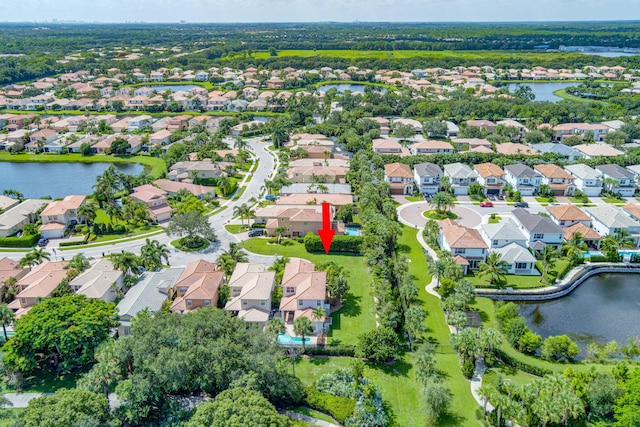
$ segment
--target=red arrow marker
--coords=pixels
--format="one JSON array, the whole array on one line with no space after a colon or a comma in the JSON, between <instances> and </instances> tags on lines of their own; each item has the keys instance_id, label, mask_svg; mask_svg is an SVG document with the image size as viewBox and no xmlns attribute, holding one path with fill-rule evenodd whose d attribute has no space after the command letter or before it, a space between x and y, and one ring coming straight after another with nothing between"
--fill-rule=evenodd
<instances>
[{"instance_id":1,"label":"red arrow marker","mask_svg":"<svg viewBox=\"0 0 640 427\"><path fill-rule=\"evenodd\" d=\"M330 210L330 204L325 202L322 205L322 212L323 228L317 231L322 241L323 246L327 255L329 252L333 237L335 233L335 230L331 229Z\"/></svg>"}]
</instances>

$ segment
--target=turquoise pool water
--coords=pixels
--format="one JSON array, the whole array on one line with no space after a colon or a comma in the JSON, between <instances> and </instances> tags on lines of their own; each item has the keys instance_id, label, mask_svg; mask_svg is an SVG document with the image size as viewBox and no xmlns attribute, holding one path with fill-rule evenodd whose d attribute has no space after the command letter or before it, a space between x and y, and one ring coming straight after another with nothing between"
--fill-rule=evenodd
<instances>
[{"instance_id":1,"label":"turquoise pool water","mask_svg":"<svg viewBox=\"0 0 640 427\"><path fill-rule=\"evenodd\" d=\"M284 345L302 345L302 339L298 337L293 337L287 334L279 334L277 340L279 344ZM305 344L309 343L310 339L311 338L305 338Z\"/></svg>"},{"instance_id":2,"label":"turquoise pool water","mask_svg":"<svg viewBox=\"0 0 640 427\"><path fill-rule=\"evenodd\" d=\"M350 236L359 236L360 234L360 229L358 228L346 228L345 231L345 235Z\"/></svg>"}]
</instances>

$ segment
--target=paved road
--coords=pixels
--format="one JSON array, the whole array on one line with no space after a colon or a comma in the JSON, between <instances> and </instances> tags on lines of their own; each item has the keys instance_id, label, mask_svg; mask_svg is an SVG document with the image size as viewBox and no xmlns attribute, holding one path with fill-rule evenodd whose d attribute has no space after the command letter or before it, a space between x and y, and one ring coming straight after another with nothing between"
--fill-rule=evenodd
<instances>
[{"instance_id":1,"label":"paved road","mask_svg":"<svg viewBox=\"0 0 640 427\"><path fill-rule=\"evenodd\" d=\"M221 205L228 208L208 219L217 234L217 240L205 251L193 253L182 252L174 248L169 244L176 237L170 237L165 234L159 234L149 237L167 245L171 252L169 258L172 266L183 266L194 260L204 258L210 261L215 260L222 250L228 248L229 243L239 241L240 235L232 235L225 230L224 225L232 219L234 207L248 202L251 197L259 198L260 193L264 186L264 181L270 178L275 172L279 164L277 158L268 151L269 143L265 142L260 142L262 138L247 139L255 158L259 160L258 168L255 172L246 175L246 189L238 200L225 202ZM144 244L146 238L142 237L138 240L90 248L83 248L53 252L55 242L51 243L47 250L52 256L52 260L64 258L69 259L77 253L82 253L86 256L96 258L113 253L124 251L139 253L141 248ZM272 262L273 257L250 254L249 258L250 262ZM0 258L5 256L14 259L21 259L25 253L11 252L0 252Z\"/></svg>"}]
</instances>

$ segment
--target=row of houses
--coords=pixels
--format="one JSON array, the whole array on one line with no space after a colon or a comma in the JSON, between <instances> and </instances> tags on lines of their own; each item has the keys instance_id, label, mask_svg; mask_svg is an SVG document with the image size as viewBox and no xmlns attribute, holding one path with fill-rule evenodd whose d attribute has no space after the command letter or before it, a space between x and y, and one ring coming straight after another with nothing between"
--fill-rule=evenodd
<instances>
[{"instance_id":1,"label":"row of houses","mask_svg":"<svg viewBox=\"0 0 640 427\"><path fill-rule=\"evenodd\" d=\"M473 184L481 184L485 195L493 194L502 195L505 186L509 185L523 196L530 196L538 194L541 185L547 185L555 196L571 196L578 190L590 197L597 196L604 190L611 193L617 193L624 197L634 196L640 174L640 165L633 165L626 168L616 164L599 165L593 168L585 164L571 164L563 168L554 164L544 164L536 165L532 168L523 164L511 164L502 168L492 163L476 164L472 167L461 163L444 164L444 170L434 163L423 163L415 164L412 171L408 165L400 163L385 164L385 180L390 183L392 194L414 194L414 185L421 194L434 194L442 188L442 178L447 177L454 195L465 195L469 193L469 187Z\"/></svg>"},{"instance_id":2,"label":"row of houses","mask_svg":"<svg viewBox=\"0 0 640 427\"><path fill-rule=\"evenodd\" d=\"M610 205L601 205L582 209L570 204L547 207L547 215L533 214L522 208L515 209L509 219L496 224L482 224L479 229L468 228L450 220L439 221L440 228L438 239L441 248L452 253L456 262L464 268L465 273L478 268L480 263L485 261L489 252L497 252L506 263L509 274L528 275L539 274L535 267L536 259L531 250L538 251L549 245L559 249L578 232L591 250L598 250L603 237L609 235L617 236L622 230L627 232L635 247L640 246L640 204L630 203L621 208Z\"/></svg>"}]
</instances>

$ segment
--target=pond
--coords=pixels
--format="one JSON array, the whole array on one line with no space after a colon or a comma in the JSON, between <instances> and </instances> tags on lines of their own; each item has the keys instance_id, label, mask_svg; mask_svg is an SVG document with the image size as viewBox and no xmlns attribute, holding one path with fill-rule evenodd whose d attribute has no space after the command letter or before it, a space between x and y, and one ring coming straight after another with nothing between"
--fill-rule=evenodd
<instances>
[{"instance_id":1,"label":"pond","mask_svg":"<svg viewBox=\"0 0 640 427\"><path fill-rule=\"evenodd\" d=\"M4 189L12 189L20 191L26 198L36 198L46 196L50 196L55 199L64 197L71 194L87 195L92 193L96 177L101 174L112 164L110 163L22 163L0 162L0 195ZM132 175L137 175L144 171L144 167L139 164L131 163L113 164L121 172Z\"/></svg>"},{"instance_id":2,"label":"pond","mask_svg":"<svg viewBox=\"0 0 640 427\"><path fill-rule=\"evenodd\" d=\"M554 91L565 88L579 85L579 83L573 82L574 83L564 82L541 82L537 83L513 83L506 85L510 92L515 92L519 86L530 86L535 96L535 101L543 101L556 102L563 99L563 98L553 94Z\"/></svg>"},{"instance_id":3,"label":"pond","mask_svg":"<svg viewBox=\"0 0 640 427\"><path fill-rule=\"evenodd\" d=\"M150 85L149 87L154 90L155 90L159 93L169 90L173 92L183 91L187 91L187 92L192 89L202 87L198 85L189 84L183 85L173 85L169 84L167 85Z\"/></svg>"},{"instance_id":4,"label":"pond","mask_svg":"<svg viewBox=\"0 0 640 427\"><path fill-rule=\"evenodd\" d=\"M355 84L329 84L318 87L317 92L327 92L329 89L334 88L339 92L343 92L347 90L356 93L364 93L365 89L368 85L353 83ZM370 86L372 90L377 92L386 93L386 88L381 87L377 86Z\"/></svg>"},{"instance_id":5,"label":"pond","mask_svg":"<svg viewBox=\"0 0 640 427\"><path fill-rule=\"evenodd\" d=\"M617 273L596 275L588 279L567 296L552 301L519 303L521 311L531 329L543 337L565 334L578 343L583 350L592 341L605 342L616 340L619 345L624 345L628 337L640 337L640 287L638 275Z\"/></svg>"}]
</instances>

